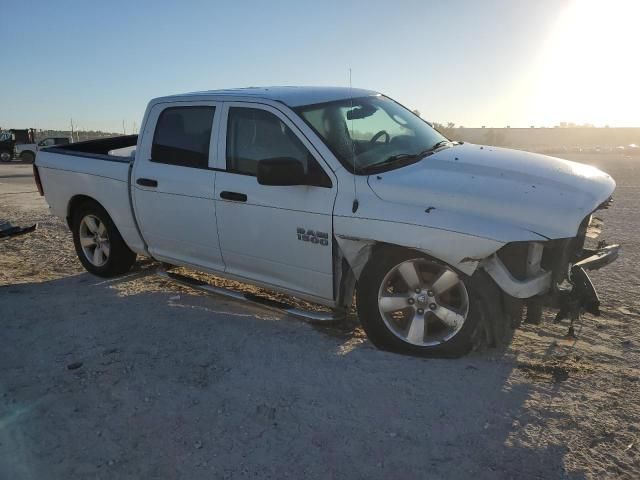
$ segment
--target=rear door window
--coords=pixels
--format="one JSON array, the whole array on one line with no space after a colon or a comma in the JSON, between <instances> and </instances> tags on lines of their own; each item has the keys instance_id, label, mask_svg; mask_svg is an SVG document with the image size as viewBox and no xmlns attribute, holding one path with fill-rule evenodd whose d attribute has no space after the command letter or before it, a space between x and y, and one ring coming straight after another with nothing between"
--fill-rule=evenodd
<instances>
[{"instance_id":1,"label":"rear door window","mask_svg":"<svg viewBox=\"0 0 640 480\"><path fill-rule=\"evenodd\" d=\"M209 148L215 107L209 106L188 106L184 107L171 107L164 110L158 118L152 146L151 161L155 162L195 168L208 168Z\"/></svg>"}]
</instances>

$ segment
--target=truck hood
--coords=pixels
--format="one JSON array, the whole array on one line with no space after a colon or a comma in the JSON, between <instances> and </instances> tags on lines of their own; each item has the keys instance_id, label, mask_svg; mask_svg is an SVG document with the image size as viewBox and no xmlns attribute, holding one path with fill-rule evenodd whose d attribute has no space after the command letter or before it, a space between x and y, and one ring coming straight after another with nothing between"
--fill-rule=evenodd
<instances>
[{"instance_id":1,"label":"truck hood","mask_svg":"<svg viewBox=\"0 0 640 480\"><path fill-rule=\"evenodd\" d=\"M368 177L368 182L374 193L383 200L398 204L421 206L440 215L433 216L433 222L447 222L447 213L457 225L447 225L443 227L474 234L464 226L466 218L471 225L486 221L497 229L501 226L527 230L547 238L565 238L575 236L582 220L610 197L616 185L612 177L594 167L557 158L522 151L464 143L438 152L413 165Z\"/></svg>"}]
</instances>

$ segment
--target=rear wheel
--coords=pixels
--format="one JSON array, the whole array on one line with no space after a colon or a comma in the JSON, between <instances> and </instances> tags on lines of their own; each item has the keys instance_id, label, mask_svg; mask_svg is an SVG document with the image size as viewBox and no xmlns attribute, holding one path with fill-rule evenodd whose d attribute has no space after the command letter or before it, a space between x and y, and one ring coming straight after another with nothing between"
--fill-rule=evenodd
<instances>
[{"instance_id":1,"label":"rear wheel","mask_svg":"<svg viewBox=\"0 0 640 480\"><path fill-rule=\"evenodd\" d=\"M442 356L459 356L468 352L473 346L476 331L483 313L482 300L475 292L469 279L445 264L410 251L390 249L384 251L373 257L363 272L358 284L357 303L359 318L370 340L380 348L412 354Z\"/></svg>"},{"instance_id":2,"label":"rear wheel","mask_svg":"<svg viewBox=\"0 0 640 480\"><path fill-rule=\"evenodd\" d=\"M33 163L35 160L35 155L33 152L29 151L25 151L20 154L20 158L23 162L28 163Z\"/></svg>"},{"instance_id":3,"label":"rear wheel","mask_svg":"<svg viewBox=\"0 0 640 480\"><path fill-rule=\"evenodd\" d=\"M128 248L106 211L99 204L87 201L74 210L72 221L72 230L75 248L80 261L89 272L102 277L110 277L125 273L129 270L134 263L137 255Z\"/></svg>"}]
</instances>

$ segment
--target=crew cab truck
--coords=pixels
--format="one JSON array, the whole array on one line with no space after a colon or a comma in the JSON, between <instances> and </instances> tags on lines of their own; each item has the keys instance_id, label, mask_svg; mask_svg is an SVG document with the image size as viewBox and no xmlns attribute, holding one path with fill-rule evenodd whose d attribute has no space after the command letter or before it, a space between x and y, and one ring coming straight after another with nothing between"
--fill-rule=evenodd
<instances>
[{"instance_id":1,"label":"crew cab truck","mask_svg":"<svg viewBox=\"0 0 640 480\"><path fill-rule=\"evenodd\" d=\"M34 173L53 214L67 220L80 261L89 272L106 277L126 273L139 255L276 290L341 311L349 308L355 295L358 316L371 342L382 348L415 354L462 355L480 341L493 341L527 309L529 317L537 317L543 305L559 309L559 316L571 318L586 310L597 315L599 300L584 270L609 264L618 255L618 245L589 250L584 241L594 230L592 213L608 206L616 184L608 174L586 165L530 153L449 141L408 109L378 92L358 89L321 87L273 87L210 91L158 98L149 102L139 134L44 149L38 152Z\"/></svg>"}]
</instances>

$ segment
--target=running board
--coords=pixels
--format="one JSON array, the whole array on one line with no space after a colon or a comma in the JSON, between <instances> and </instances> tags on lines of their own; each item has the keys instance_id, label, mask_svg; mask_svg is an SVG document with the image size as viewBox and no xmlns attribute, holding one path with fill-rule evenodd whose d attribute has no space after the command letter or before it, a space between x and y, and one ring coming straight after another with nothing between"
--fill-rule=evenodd
<instances>
[{"instance_id":1,"label":"running board","mask_svg":"<svg viewBox=\"0 0 640 480\"><path fill-rule=\"evenodd\" d=\"M291 306L285 303L269 299L248 293L244 293L224 288L214 286L202 281L183 275L167 271L164 269L158 269L155 275L172 280L180 284L209 293L230 299L252 304L270 310L287 314L311 323L333 323L343 320L346 315L342 312L337 311L327 312L317 312L302 310Z\"/></svg>"}]
</instances>

